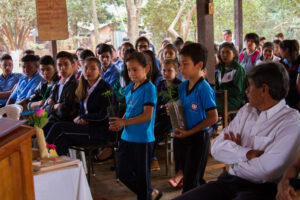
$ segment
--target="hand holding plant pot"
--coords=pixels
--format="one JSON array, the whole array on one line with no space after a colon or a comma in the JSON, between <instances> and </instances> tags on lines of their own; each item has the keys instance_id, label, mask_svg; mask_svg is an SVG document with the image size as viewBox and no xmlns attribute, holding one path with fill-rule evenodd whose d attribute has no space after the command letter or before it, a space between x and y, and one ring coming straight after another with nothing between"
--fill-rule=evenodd
<instances>
[{"instance_id":1,"label":"hand holding plant pot","mask_svg":"<svg viewBox=\"0 0 300 200\"><path fill-rule=\"evenodd\" d=\"M166 111L169 116L170 116L171 123L174 130L176 129L180 129L185 130L186 128L186 124L184 115L182 107L180 100L177 100L173 98L174 93L174 88L178 86L175 85L171 85L171 86L167 88L167 91L163 91L159 94L161 95L165 98L168 98L169 100L169 101L166 105Z\"/></svg>"},{"instance_id":2,"label":"hand holding plant pot","mask_svg":"<svg viewBox=\"0 0 300 200\"><path fill-rule=\"evenodd\" d=\"M115 131L119 131L126 125L125 123L125 119L117 117L113 117L109 118L111 119L109 123L110 126L109 127L110 130Z\"/></svg>"},{"instance_id":3,"label":"hand holding plant pot","mask_svg":"<svg viewBox=\"0 0 300 200\"><path fill-rule=\"evenodd\" d=\"M114 105L113 106L111 102L111 98L113 94L114 93L110 90L108 90L103 93L101 94L108 99L109 105L107 108L107 114L109 118L117 116L117 114L116 109Z\"/></svg>"}]
</instances>

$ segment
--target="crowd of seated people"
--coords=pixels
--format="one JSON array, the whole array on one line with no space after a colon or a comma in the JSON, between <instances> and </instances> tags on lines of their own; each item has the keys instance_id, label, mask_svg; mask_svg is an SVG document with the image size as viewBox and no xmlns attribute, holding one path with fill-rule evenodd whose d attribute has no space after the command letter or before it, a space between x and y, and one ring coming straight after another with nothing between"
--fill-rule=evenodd
<instances>
[{"instance_id":1,"label":"crowd of seated people","mask_svg":"<svg viewBox=\"0 0 300 200\"><path fill-rule=\"evenodd\" d=\"M160 141L172 131L174 139L175 176L168 181L172 187L183 187L183 195L177 199L221 199L274 199L277 191L276 186L285 171L295 158L299 151L300 131L300 67L299 44L297 40L284 40L282 34L277 34L274 41L270 42L254 33L246 33L244 40L245 49L238 52L232 40L231 30L223 30L224 41L216 49L218 63L215 67L215 84L211 86L206 79L206 70L213 66L206 66L208 52L204 46L198 43L184 41L178 37L173 44L170 37L165 38L157 56L153 50L152 44L143 31L133 46L127 39L119 48L103 43L98 44L94 53L91 49L78 48L75 54L64 51L59 52L55 59L48 55L40 57L33 51L27 50L21 60L22 64L23 74L13 73L13 58L7 54L2 55L0 62L2 73L0 77L0 107L10 104L19 104L27 111L43 107L48 114L48 124L43 128L47 142L55 145L59 155L67 155L69 147L73 145L94 145L107 143L112 132L120 132L120 152L118 152L118 177L130 189L137 194L138 199L159 199L162 195L161 191L152 188L150 175L152 170L160 170L158 159L155 151ZM228 110L236 110L237 114L233 120L212 143L211 154L217 160L230 165L228 172L224 172L215 182L206 183L203 177L210 146L208 128L215 125L218 120L217 112L222 106L222 100L215 97L215 91L228 91ZM187 129L172 128L167 103L178 99L181 101ZM279 186L278 199L284 199L282 194L296 195L290 185L282 181ZM101 162L111 158L113 149L107 148L95 153L95 160ZM110 117L107 108L112 105L118 109L116 116ZM284 177L295 178L295 174L286 173Z\"/></svg>"}]
</instances>

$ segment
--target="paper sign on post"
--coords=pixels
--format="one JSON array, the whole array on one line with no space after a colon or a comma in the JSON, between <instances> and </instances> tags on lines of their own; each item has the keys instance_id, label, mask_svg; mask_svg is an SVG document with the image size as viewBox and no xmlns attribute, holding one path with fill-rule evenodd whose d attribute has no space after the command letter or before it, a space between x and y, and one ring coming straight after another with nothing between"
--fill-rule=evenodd
<instances>
[{"instance_id":1,"label":"paper sign on post","mask_svg":"<svg viewBox=\"0 0 300 200\"><path fill-rule=\"evenodd\" d=\"M36 0L36 8L38 27L38 36L39 40L43 41L44 40L58 40L67 39L69 34L68 32L67 11L66 4L66 0Z\"/></svg>"}]
</instances>

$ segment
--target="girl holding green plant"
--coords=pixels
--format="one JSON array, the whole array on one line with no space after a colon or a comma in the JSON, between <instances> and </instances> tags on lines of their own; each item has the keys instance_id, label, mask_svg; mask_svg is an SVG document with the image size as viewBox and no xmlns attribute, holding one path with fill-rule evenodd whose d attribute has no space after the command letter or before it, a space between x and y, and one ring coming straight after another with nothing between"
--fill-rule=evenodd
<instances>
[{"instance_id":1,"label":"girl holding green plant","mask_svg":"<svg viewBox=\"0 0 300 200\"><path fill-rule=\"evenodd\" d=\"M57 122L52 126L46 139L48 143L56 145L56 150L59 155L66 155L70 146L75 145L89 145L106 143L109 137L108 128L108 122L107 107L110 106L112 98L112 92L109 84L101 78L101 74L100 61L94 57L89 57L84 61L83 74L80 79L78 87L76 90L76 96L80 106L79 115L71 122Z\"/></svg>"}]
</instances>

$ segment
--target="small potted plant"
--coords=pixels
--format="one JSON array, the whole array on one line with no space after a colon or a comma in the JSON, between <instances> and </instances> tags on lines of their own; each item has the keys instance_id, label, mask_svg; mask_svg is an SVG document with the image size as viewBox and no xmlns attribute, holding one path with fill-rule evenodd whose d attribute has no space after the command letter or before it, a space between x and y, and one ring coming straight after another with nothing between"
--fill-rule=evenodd
<instances>
[{"instance_id":1,"label":"small potted plant","mask_svg":"<svg viewBox=\"0 0 300 200\"><path fill-rule=\"evenodd\" d=\"M181 101L177 98L174 98L174 94L175 94L178 87L178 85L174 85L176 84L169 86L167 89L167 91L161 91L159 95L160 95L164 98L170 99L169 100L169 102L167 104L169 110L171 123L174 130L175 129L177 128L185 130L186 128L186 123L183 110L182 107Z\"/></svg>"},{"instance_id":2,"label":"small potted plant","mask_svg":"<svg viewBox=\"0 0 300 200\"><path fill-rule=\"evenodd\" d=\"M42 128L48 123L48 116L46 111L42 108L38 108L36 109L35 109L33 114L32 115L32 120L36 129L36 135L39 148L40 156L43 159L48 158L49 156L46 144L44 133Z\"/></svg>"},{"instance_id":3,"label":"small potted plant","mask_svg":"<svg viewBox=\"0 0 300 200\"><path fill-rule=\"evenodd\" d=\"M117 116L117 112L115 107L116 106L112 105L111 98L113 96L113 92L110 90L108 90L104 92L103 91L102 95L107 98L109 102L109 106L107 108L107 113L108 117L113 117Z\"/></svg>"}]
</instances>

